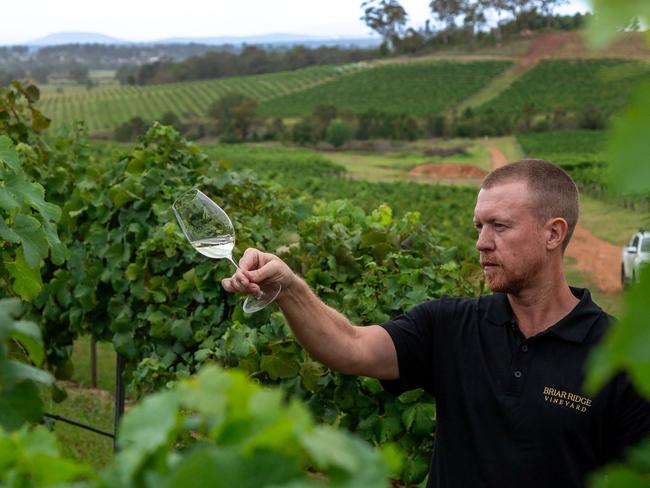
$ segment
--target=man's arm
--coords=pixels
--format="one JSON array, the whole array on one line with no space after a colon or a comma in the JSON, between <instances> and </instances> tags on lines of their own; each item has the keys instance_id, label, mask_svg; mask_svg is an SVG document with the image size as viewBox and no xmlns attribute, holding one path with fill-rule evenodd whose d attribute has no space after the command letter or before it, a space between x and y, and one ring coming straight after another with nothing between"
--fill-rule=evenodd
<instances>
[{"instance_id":1,"label":"man's arm","mask_svg":"<svg viewBox=\"0 0 650 488\"><path fill-rule=\"evenodd\" d=\"M240 261L240 268L232 277L221 281L224 288L227 292L259 293L259 283L264 281L280 283L282 291L276 300L296 337L302 346L316 359L332 369L347 374L361 375L384 379L397 379L399 375L397 356L394 344L388 333L382 327L375 325L361 327L353 325L345 316L323 303L302 279L295 274L281 259L276 256L253 249L248 249Z\"/></svg>"}]
</instances>

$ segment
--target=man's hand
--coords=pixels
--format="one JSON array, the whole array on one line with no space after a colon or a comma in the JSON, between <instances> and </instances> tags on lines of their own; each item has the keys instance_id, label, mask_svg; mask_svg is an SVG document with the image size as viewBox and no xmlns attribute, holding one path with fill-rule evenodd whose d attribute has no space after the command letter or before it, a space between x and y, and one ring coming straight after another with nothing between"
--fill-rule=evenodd
<instances>
[{"instance_id":1,"label":"man's hand","mask_svg":"<svg viewBox=\"0 0 650 488\"><path fill-rule=\"evenodd\" d=\"M231 278L222 279L222 286L228 292L236 292L256 295L260 290L260 283L265 282L279 283L284 291L289 289L296 279L296 275L292 271L281 259L274 255L269 253L264 253L256 249L248 248L239 262L239 269L235 272Z\"/></svg>"}]
</instances>

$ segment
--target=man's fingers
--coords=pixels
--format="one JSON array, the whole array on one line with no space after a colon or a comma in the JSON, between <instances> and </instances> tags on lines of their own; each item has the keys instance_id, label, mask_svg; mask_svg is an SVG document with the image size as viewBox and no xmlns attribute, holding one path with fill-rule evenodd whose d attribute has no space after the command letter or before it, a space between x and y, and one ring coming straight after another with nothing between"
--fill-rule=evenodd
<instances>
[{"instance_id":1,"label":"man's fingers","mask_svg":"<svg viewBox=\"0 0 650 488\"><path fill-rule=\"evenodd\" d=\"M221 283L224 289L228 292L253 293L257 293L259 290L259 286L248 278L245 273L239 270L230 278L223 279Z\"/></svg>"},{"instance_id":2,"label":"man's fingers","mask_svg":"<svg viewBox=\"0 0 650 488\"><path fill-rule=\"evenodd\" d=\"M251 248L247 248L239 262L239 265L242 270L253 270L259 268L261 264L261 259L260 261L261 253L257 249Z\"/></svg>"}]
</instances>

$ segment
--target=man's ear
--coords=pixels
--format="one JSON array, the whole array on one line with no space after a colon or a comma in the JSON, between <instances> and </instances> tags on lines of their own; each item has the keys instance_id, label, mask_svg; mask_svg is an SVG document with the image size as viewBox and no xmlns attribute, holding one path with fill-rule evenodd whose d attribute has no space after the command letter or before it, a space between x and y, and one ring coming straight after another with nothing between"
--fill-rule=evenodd
<instances>
[{"instance_id":1,"label":"man's ear","mask_svg":"<svg viewBox=\"0 0 650 488\"><path fill-rule=\"evenodd\" d=\"M549 219L545 225L546 243L546 248L550 251L562 246L563 243L567 237L568 229L568 224L565 219L557 217L558 218Z\"/></svg>"}]
</instances>

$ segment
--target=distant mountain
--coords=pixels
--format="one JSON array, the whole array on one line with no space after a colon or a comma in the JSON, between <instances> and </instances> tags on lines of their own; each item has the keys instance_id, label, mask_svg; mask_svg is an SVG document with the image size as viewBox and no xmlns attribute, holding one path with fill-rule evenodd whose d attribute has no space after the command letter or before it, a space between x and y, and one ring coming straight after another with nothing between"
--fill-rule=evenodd
<instances>
[{"instance_id":1,"label":"distant mountain","mask_svg":"<svg viewBox=\"0 0 650 488\"><path fill-rule=\"evenodd\" d=\"M192 43L212 45L222 45L226 44L237 45L247 44L264 45L290 45L301 44L313 46L314 45L341 45L372 46L377 45L382 41L377 38L353 38L323 37L300 34L282 33L272 34L250 36L233 36L211 37L183 38L178 37L162 39L150 43L163 44L185 44Z\"/></svg>"},{"instance_id":2,"label":"distant mountain","mask_svg":"<svg viewBox=\"0 0 650 488\"><path fill-rule=\"evenodd\" d=\"M70 44L133 44L133 42L104 35L99 33L83 32L62 32L51 34L46 36L26 43L26 45L36 47Z\"/></svg>"},{"instance_id":3,"label":"distant mountain","mask_svg":"<svg viewBox=\"0 0 650 488\"><path fill-rule=\"evenodd\" d=\"M25 43L29 46L34 47L52 46L68 44L102 44L123 45L127 44L138 45L173 44L231 45L238 46L245 44L284 46L300 44L312 47L323 45L330 46L341 46L370 47L379 45L381 39L375 38L351 38L322 37L298 34L282 33L251 36L190 37L177 37L145 42L136 42L112 37L97 33L83 32L63 32L49 35L39 39Z\"/></svg>"}]
</instances>

